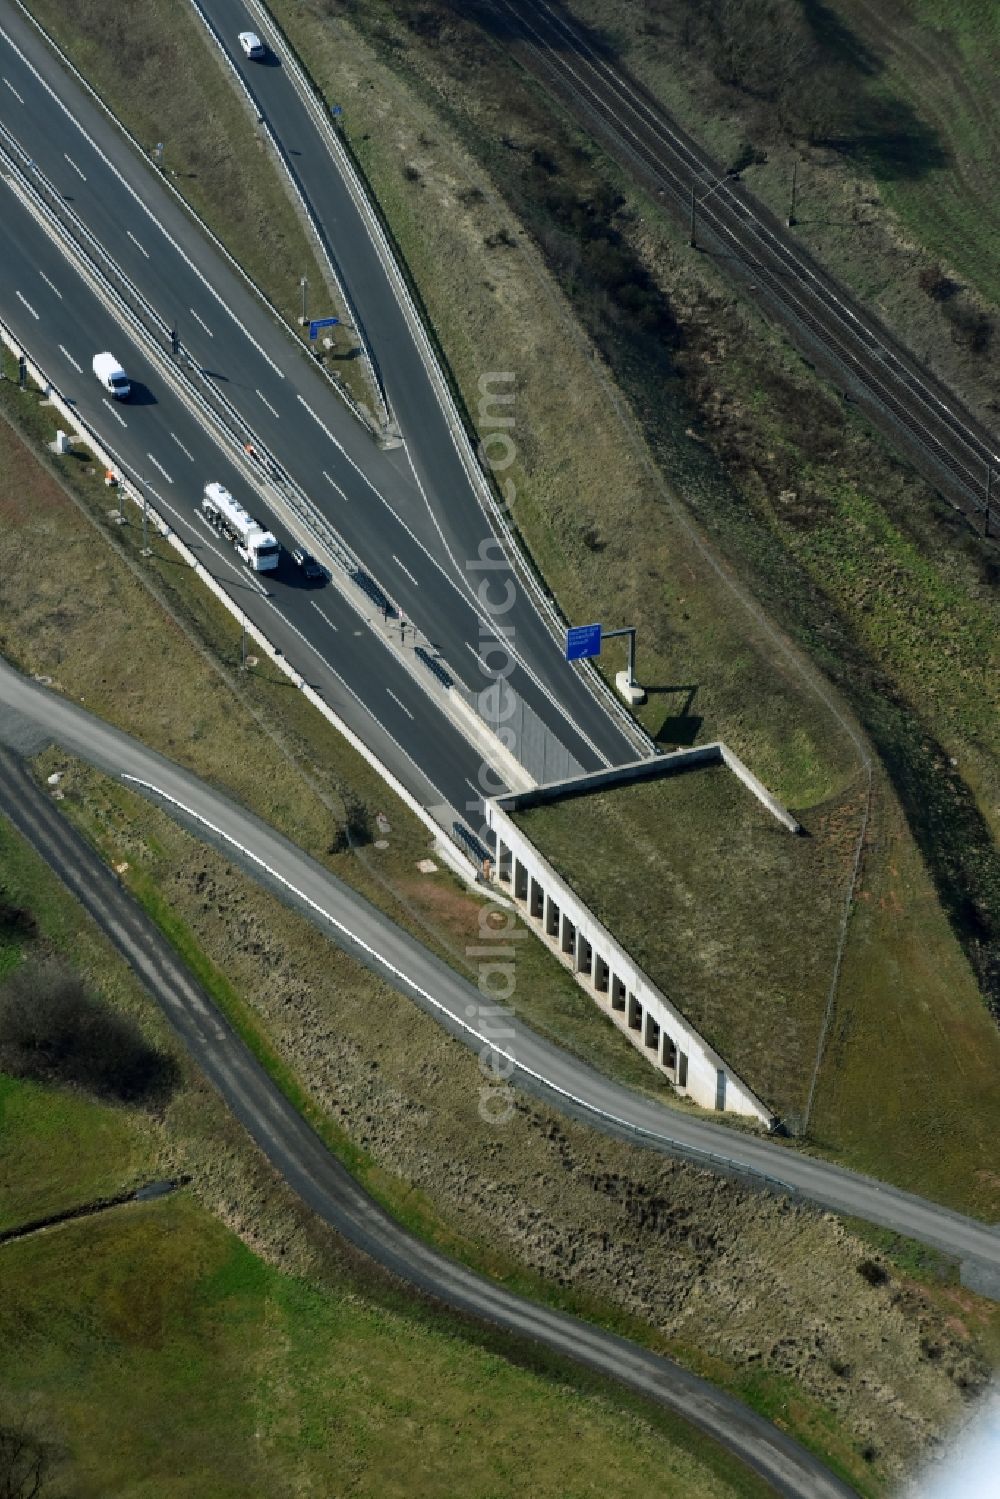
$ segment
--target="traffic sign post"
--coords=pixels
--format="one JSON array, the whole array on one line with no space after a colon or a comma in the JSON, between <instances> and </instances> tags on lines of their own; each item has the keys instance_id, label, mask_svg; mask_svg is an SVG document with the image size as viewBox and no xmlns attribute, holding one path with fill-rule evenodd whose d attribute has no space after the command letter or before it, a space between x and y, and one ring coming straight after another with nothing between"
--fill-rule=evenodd
<instances>
[{"instance_id":1,"label":"traffic sign post","mask_svg":"<svg viewBox=\"0 0 1000 1499\"><path fill-rule=\"evenodd\" d=\"M602 626L598 624L568 628L567 632L565 653L567 661L571 661L595 657L601 654Z\"/></svg>"},{"instance_id":2,"label":"traffic sign post","mask_svg":"<svg viewBox=\"0 0 1000 1499\"><path fill-rule=\"evenodd\" d=\"M627 635L629 639L628 667L626 671L617 673L615 679L617 690L631 706L645 702L646 693L635 681L636 628L631 626L604 632L600 624L567 628L565 655L568 662L600 656L603 640Z\"/></svg>"},{"instance_id":3,"label":"traffic sign post","mask_svg":"<svg viewBox=\"0 0 1000 1499\"><path fill-rule=\"evenodd\" d=\"M328 317L326 318L312 320L309 324L309 337L310 341L315 341L320 330L326 327L337 325L341 322L338 317Z\"/></svg>"}]
</instances>

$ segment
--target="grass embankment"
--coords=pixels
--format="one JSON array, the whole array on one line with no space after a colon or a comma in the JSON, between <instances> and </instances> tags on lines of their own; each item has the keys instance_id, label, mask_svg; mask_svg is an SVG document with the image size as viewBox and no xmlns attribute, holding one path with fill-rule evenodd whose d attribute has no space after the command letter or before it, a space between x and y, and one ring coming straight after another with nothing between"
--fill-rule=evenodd
<instances>
[{"instance_id":1,"label":"grass embankment","mask_svg":"<svg viewBox=\"0 0 1000 1499\"><path fill-rule=\"evenodd\" d=\"M5 1295L0 1310L0 1422L24 1408L30 1433L62 1454L56 1465L56 1485L84 1499L135 1488L160 1495L288 1495L328 1488L332 1472L339 1494L516 1494L527 1462L540 1495L592 1493L591 1475L614 1467L621 1492L640 1496L659 1484L700 1499L763 1499L764 1486L682 1424L599 1395L524 1366L384 1287L314 1242L306 1274L286 1274L257 1256L188 1192L153 1204L131 1205L0 1247ZM250 1144L212 1131L227 1120L220 1104L192 1080L156 1120L133 1108L103 1106L77 1093L0 1077L0 1229L116 1192L167 1171L180 1158L196 1166L201 1197L214 1196L205 1150L233 1152L245 1164L221 1191L254 1194ZM6 971L26 954L50 953L77 964L92 988L138 1016L160 1047L174 1044L125 966L33 852L0 822L0 890L33 912L40 932L29 938L0 934L0 951ZM295 1227L271 1182L269 1212L254 1224L259 1237L274 1229L284 1254L295 1260Z\"/></svg>"},{"instance_id":2,"label":"grass embankment","mask_svg":"<svg viewBox=\"0 0 1000 1499\"><path fill-rule=\"evenodd\" d=\"M32 0L29 8L122 123L151 154L157 142L165 142L164 166L175 186L274 304L288 325L298 330L301 305L300 276L307 275L310 289L310 316L345 315L321 266L296 200L263 132L257 128L220 55L191 6L171 0L147 0L141 9L128 6L115 10L89 0ZM371 410L373 393L366 368L351 334L339 328L330 366L356 401ZM173 309L160 308L164 315L174 317ZM181 316L180 337L187 338Z\"/></svg>"},{"instance_id":3,"label":"grass embankment","mask_svg":"<svg viewBox=\"0 0 1000 1499\"><path fill-rule=\"evenodd\" d=\"M877 932L856 922L850 930L845 973L853 974L828 1070L837 1092L821 1123L827 1147L920 1191L928 1168L946 1201L998 1218L997 1191L975 1175L993 1148L997 1113L979 1083L998 1063L998 1045L955 932L987 981L997 878L992 833L1000 827L996 687L987 652L999 637L989 560L760 320L735 306L730 287L662 216L573 132L486 38L444 5L395 15L361 3L332 30L314 0L282 0L274 8L329 98L343 104L345 127L407 259L469 412L477 412L483 370L515 370L517 463L500 477L515 486L515 518L570 619L639 624L639 678L654 688L644 720L665 745L722 736L783 799L802 813L863 784L855 747L809 688L810 674L704 553L673 492L677 490L770 609L851 700L874 737L888 774L877 773L872 849L892 844L909 875ZM875 1097L867 1036L906 1027L908 1071L939 1054L941 1031L953 1038L960 1059L918 1089L894 1087L890 1055ZM865 870L864 900L877 910L890 900L888 865L873 859ZM926 1005L910 1002L917 954L933 954L936 965L921 969ZM858 1155L857 1117L872 1120L872 1142ZM608 366L637 407L647 448ZM959 1079L979 1079L969 1109ZM594 333L599 355L574 318Z\"/></svg>"},{"instance_id":4,"label":"grass embankment","mask_svg":"<svg viewBox=\"0 0 1000 1499\"><path fill-rule=\"evenodd\" d=\"M951 1309L946 1299L925 1303L902 1275L871 1285L860 1267L869 1252L832 1221L592 1134L517 1096L506 1121L483 1120L479 1063L388 987L336 951L317 964L315 931L154 810L111 782L63 759L62 808L82 826L109 861L129 863L124 878L154 914L169 906L168 931L277 1081L364 1185L411 1229L516 1290L591 1319L677 1358L782 1420L868 1492L910 1460L956 1399L960 1381L977 1388L985 1369L976 1332L963 1341L948 1340L948 1362L926 1353ZM275 1241L269 1199L227 1185L226 1195L255 1243ZM203 1126L197 1136L195 1180L211 1190L216 1157ZM842 1369L878 1370L889 1399L874 1416L869 1392ZM812 1327L828 1329L817 1344Z\"/></svg>"},{"instance_id":5,"label":"grass embankment","mask_svg":"<svg viewBox=\"0 0 1000 1499\"><path fill-rule=\"evenodd\" d=\"M515 814L517 823L674 1004L792 1128L804 1113L839 936L837 923L855 855L857 806L854 800L836 802L807 818L808 837L792 837L723 765L586 797L553 803ZM655 898L656 923L648 918Z\"/></svg>"},{"instance_id":6,"label":"grass embankment","mask_svg":"<svg viewBox=\"0 0 1000 1499\"><path fill-rule=\"evenodd\" d=\"M997 265L994 172L1000 141L996 80L1000 62L1000 14L990 0L917 0L905 6L890 0L833 0L821 7L751 5L729 24L744 27L744 43L725 54L696 0L644 9L641 17L606 0L571 0L575 15L594 26L626 65L723 164L736 160L748 140L767 156L744 173L746 186L784 220L789 211L793 164L798 175L794 235L889 323L922 361L962 394L989 425L995 417L996 370L1000 339L1000 276Z\"/></svg>"},{"instance_id":7,"label":"grass embankment","mask_svg":"<svg viewBox=\"0 0 1000 1499\"><path fill-rule=\"evenodd\" d=\"M51 440L56 422L36 397L0 382L0 463L6 479L1 498L0 650L28 673L50 677L54 687L194 771L275 826L474 981L478 963L466 950L481 945L480 916L484 904L446 871L422 875L416 864L431 851L426 829L357 753L303 700L284 676L266 660L246 674L238 670L241 638L233 620L162 541L154 539L152 558L141 559L141 526L108 522L109 493L86 459L45 457L52 473L44 471L1 418L4 408L41 445ZM536 942L519 943L515 1004L525 1018L602 1070L666 1099L670 1090L583 998L572 980ZM371 833L355 836L356 847L330 852L356 809ZM375 848L377 810L388 818L387 848ZM78 513L55 476L68 486L84 513ZM19 564L30 551L32 569Z\"/></svg>"}]
</instances>

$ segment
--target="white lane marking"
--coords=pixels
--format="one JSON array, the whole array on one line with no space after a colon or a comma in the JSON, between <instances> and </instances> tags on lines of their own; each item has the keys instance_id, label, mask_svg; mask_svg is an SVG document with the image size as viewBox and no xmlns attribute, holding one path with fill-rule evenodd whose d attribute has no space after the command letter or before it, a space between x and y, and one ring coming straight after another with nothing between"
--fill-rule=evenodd
<instances>
[{"instance_id":1,"label":"white lane marking","mask_svg":"<svg viewBox=\"0 0 1000 1499\"><path fill-rule=\"evenodd\" d=\"M295 634L313 653L327 669L333 672L333 668L317 647L293 624L272 599L268 599L269 606L279 615L283 624Z\"/></svg>"},{"instance_id":2,"label":"white lane marking","mask_svg":"<svg viewBox=\"0 0 1000 1499\"><path fill-rule=\"evenodd\" d=\"M418 581L396 554L392 554L392 559L401 569L415 586L419 587Z\"/></svg>"},{"instance_id":3,"label":"white lane marking","mask_svg":"<svg viewBox=\"0 0 1000 1499\"><path fill-rule=\"evenodd\" d=\"M146 452L149 459L169 484L174 483L171 477L152 453Z\"/></svg>"},{"instance_id":4,"label":"white lane marking","mask_svg":"<svg viewBox=\"0 0 1000 1499\"><path fill-rule=\"evenodd\" d=\"M127 235L139 249L144 256L148 259L150 258L149 253L132 232L131 230L126 230Z\"/></svg>"},{"instance_id":5,"label":"white lane marking","mask_svg":"<svg viewBox=\"0 0 1000 1499\"><path fill-rule=\"evenodd\" d=\"M59 344L58 347L65 357L79 373L83 373L82 367L68 351L63 345Z\"/></svg>"},{"instance_id":6,"label":"white lane marking","mask_svg":"<svg viewBox=\"0 0 1000 1499\"><path fill-rule=\"evenodd\" d=\"M276 419L279 418L279 414L276 410L259 389L257 388L255 392Z\"/></svg>"},{"instance_id":7,"label":"white lane marking","mask_svg":"<svg viewBox=\"0 0 1000 1499\"><path fill-rule=\"evenodd\" d=\"M314 601L310 601L313 607L322 617L332 630L339 632L338 627L329 617L323 609Z\"/></svg>"},{"instance_id":8,"label":"white lane marking","mask_svg":"<svg viewBox=\"0 0 1000 1499\"><path fill-rule=\"evenodd\" d=\"M3 81L8 88L23 106L24 102L25 102L23 98L6 77L4 77Z\"/></svg>"},{"instance_id":9,"label":"white lane marking","mask_svg":"<svg viewBox=\"0 0 1000 1499\"><path fill-rule=\"evenodd\" d=\"M321 428L332 443L341 451L343 450L338 440L301 394L296 395L298 400L317 424Z\"/></svg>"},{"instance_id":10,"label":"white lane marking","mask_svg":"<svg viewBox=\"0 0 1000 1499\"><path fill-rule=\"evenodd\" d=\"M173 440L190 461L195 462L194 457L186 447L172 431L170 434Z\"/></svg>"},{"instance_id":11,"label":"white lane marking","mask_svg":"<svg viewBox=\"0 0 1000 1499\"><path fill-rule=\"evenodd\" d=\"M39 271L39 274L59 300L63 300L63 295L51 280L43 271Z\"/></svg>"},{"instance_id":12,"label":"white lane marking","mask_svg":"<svg viewBox=\"0 0 1000 1499\"><path fill-rule=\"evenodd\" d=\"M492 680L496 674L487 665L483 659L470 642L466 641L465 645L474 657L485 675Z\"/></svg>"},{"instance_id":13,"label":"white lane marking","mask_svg":"<svg viewBox=\"0 0 1000 1499\"><path fill-rule=\"evenodd\" d=\"M465 778L465 784L468 785L473 792L477 799L477 803L482 802L485 794L482 789L476 786L469 778Z\"/></svg>"},{"instance_id":14,"label":"white lane marking","mask_svg":"<svg viewBox=\"0 0 1000 1499\"><path fill-rule=\"evenodd\" d=\"M86 176L82 170L68 154L64 152L64 158L82 180L86 181L87 180Z\"/></svg>"},{"instance_id":15,"label":"white lane marking","mask_svg":"<svg viewBox=\"0 0 1000 1499\"><path fill-rule=\"evenodd\" d=\"M386 688L387 693L406 714L412 720L414 720L414 715L390 688Z\"/></svg>"},{"instance_id":16,"label":"white lane marking","mask_svg":"<svg viewBox=\"0 0 1000 1499\"><path fill-rule=\"evenodd\" d=\"M19 290L15 290L15 294L18 299L27 309L36 320L40 320L39 315Z\"/></svg>"},{"instance_id":17,"label":"white lane marking","mask_svg":"<svg viewBox=\"0 0 1000 1499\"><path fill-rule=\"evenodd\" d=\"M345 501L349 501L349 497L340 485L332 477L326 470L322 470L323 476Z\"/></svg>"},{"instance_id":18,"label":"white lane marking","mask_svg":"<svg viewBox=\"0 0 1000 1499\"><path fill-rule=\"evenodd\" d=\"M0 35L26 68L30 71L71 125L83 138L131 197L137 206L156 227L225 313L272 368L278 378L285 379L284 374L266 351L248 331L239 318L196 264L145 203L115 164L74 116L72 112L4 28L0 25ZM227 256L238 272L240 268L232 256ZM91 88L90 93L101 104L99 97Z\"/></svg>"},{"instance_id":19,"label":"white lane marking","mask_svg":"<svg viewBox=\"0 0 1000 1499\"><path fill-rule=\"evenodd\" d=\"M480 634L494 635L495 627L479 604L444 535L429 503L409 454L404 445L410 467L455 572L454 577L429 550L397 511L354 461L322 420L299 393L297 398L407 535L452 589L472 611L479 623ZM544 682L526 658L511 641L508 645L510 653L541 694L546 698L573 733L578 736L605 766L611 761L576 721L569 710Z\"/></svg>"},{"instance_id":20,"label":"white lane marking","mask_svg":"<svg viewBox=\"0 0 1000 1499\"><path fill-rule=\"evenodd\" d=\"M124 428L127 427L127 423L121 415L106 398L102 397L102 402L110 413Z\"/></svg>"},{"instance_id":21,"label":"white lane marking","mask_svg":"<svg viewBox=\"0 0 1000 1499\"><path fill-rule=\"evenodd\" d=\"M214 334L199 314L193 308L189 308L191 314L209 336L214 338Z\"/></svg>"}]
</instances>

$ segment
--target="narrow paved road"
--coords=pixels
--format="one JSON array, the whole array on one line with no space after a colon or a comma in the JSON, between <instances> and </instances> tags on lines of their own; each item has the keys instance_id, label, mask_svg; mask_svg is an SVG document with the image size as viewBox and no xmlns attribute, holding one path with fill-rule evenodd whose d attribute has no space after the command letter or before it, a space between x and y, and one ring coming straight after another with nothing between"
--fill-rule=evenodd
<instances>
[{"instance_id":1,"label":"narrow paved road","mask_svg":"<svg viewBox=\"0 0 1000 1499\"><path fill-rule=\"evenodd\" d=\"M152 923L9 752L0 750L0 809L31 842L123 954L210 1081L282 1177L314 1212L364 1253L402 1280L450 1307L504 1329L617 1380L696 1425L790 1499L848 1499L853 1492L802 1446L739 1402L667 1360L580 1321L522 1299L484 1279L414 1238L368 1197L282 1095Z\"/></svg>"},{"instance_id":2,"label":"narrow paved road","mask_svg":"<svg viewBox=\"0 0 1000 1499\"><path fill-rule=\"evenodd\" d=\"M449 1031L479 1053L487 1044L511 1061L513 1081L593 1126L671 1153L685 1154L717 1170L760 1178L833 1211L866 1219L958 1257L971 1281L1000 1297L1000 1234L994 1228L883 1183L763 1139L655 1103L610 1080L536 1035L514 1013L504 1017L505 1042L494 1047L489 1034L476 1028L482 1002L478 990L280 834L188 772L56 694L25 679L0 658L0 739L17 746L50 739L156 802L312 920L331 939L425 1009Z\"/></svg>"}]
</instances>

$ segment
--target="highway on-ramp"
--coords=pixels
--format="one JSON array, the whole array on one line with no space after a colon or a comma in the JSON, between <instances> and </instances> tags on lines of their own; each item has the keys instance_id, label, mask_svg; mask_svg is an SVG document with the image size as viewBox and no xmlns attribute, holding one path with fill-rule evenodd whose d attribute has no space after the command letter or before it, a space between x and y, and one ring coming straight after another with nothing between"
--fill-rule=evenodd
<instances>
[{"instance_id":1,"label":"highway on-ramp","mask_svg":"<svg viewBox=\"0 0 1000 1499\"><path fill-rule=\"evenodd\" d=\"M230 597L416 797L447 829L473 799L481 758L402 659L393 624L381 625L375 610L365 619L332 584L307 584L288 552L299 539L272 512L267 519L286 548L278 572L258 575L248 571L230 545L208 530L196 508L205 479L222 481L256 509L242 475L159 375L142 346L120 331L113 342L134 383L133 399L123 406L106 399L88 367L92 352L107 335L105 309L45 236L32 244L29 217L18 199L9 198L0 217L0 274L13 291L4 317L47 372L54 372L74 410L91 426L103 416L111 429L106 442L123 472L143 477L151 502ZM407 652L416 672L426 670ZM129 507L129 518L136 525L137 513ZM157 549L172 555L161 541Z\"/></svg>"},{"instance_id":2,"label":"highway on-ramp","mask_svg":"<svg viewBox=\"0 0 1000 1499\"><path fill-rule=\"evenodd\" d=\"M768 1481L778 1493L793 1499L848 1499L853 1491L789 1436L733 1398L666 1359L583 1322L517 1296L451 1260L405 1231L359 1187L279 1090L152 923L9 752L0 750L0 809L32 843L116 945L156 1001L198 1065L281 1176L308 1207L356 1247L403 1282L470 1317L492 1324L618 1381L694 1424Z\"/></svg>"},{"instance_id":3,"label":"highway on-ramp","mask_svg":"<svg viewBox=\"0 0 1000 1499\"><path fill-rule=\"evenodd\" d=\"M394 987L432 1014L448 1031L481 1053L486 1046L506 1060L514 1082L596 1127L669 1153L681 1153L714 1169L758 1179L831 1210L871 1221L957 1257L970 1281L1000 1297L1000 1234L993 1228L897 1188L761 1138L656 1103L603 1076L532 1032L514 1012L502 1012L503 1040L491 1031L478 990L285 838L190 773L53 692L29 681L0 659L0 736L13 744L50 739L154 801L306 915L336 943L381 974Z\"/></svg>"},{"instance_id":4,"label":"highway on-ramp","mask_svg":"<svg viewBox=\"0 0 1000 1499\"><path fill-rule=\"evenodd\" d=\"M496 538L420 360L410 355L414 336L374 255L365 222L346 187L341 187L335 229L342 244L356 246L359 269L350 291L367 332L379 332L375 355L392 384L397 359L409 358L399 397L403 448L384 452L350 413L326 378L218 247L209 242L180 202L89 92L59 63L20 8L11 2L0 9L0 123L10 149L19 151L57 213L64 204L155 312L166 332L177 327L183 350L224 392L247 432L295 478L314 506L446 660L448 673L474 697L494 679L479 655L501 627L513 661L507 685L584 770L636 758L636 740L621 711L597 699L580 669L567 665L551 621L545 621L521 572L504 564L483 573L481 545ZM38 312L60 310L54 295L40 284L31 299ZM0 296L10 306L17 291L0 259ZM194 504L206 476L185 475L183 495ZM483 604L480 588L488 583L489 598L506 602L501 619ZM97 418L101 436L117 436L115 420L101 410ZM34 254L43 232L27 225L24 248ZM95 350L112 346L117 334L112 318Z\"/></svg>"}]
</instances>

